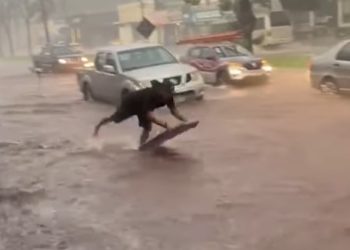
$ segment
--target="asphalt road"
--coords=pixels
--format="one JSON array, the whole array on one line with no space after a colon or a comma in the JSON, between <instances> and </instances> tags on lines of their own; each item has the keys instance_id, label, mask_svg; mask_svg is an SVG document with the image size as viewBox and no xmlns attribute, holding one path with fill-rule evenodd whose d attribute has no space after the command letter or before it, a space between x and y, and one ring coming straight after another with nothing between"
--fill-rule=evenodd
<instances>
[{"instance_id":1,"label":"asphalt road","mask_svg":"<svg viewBox=\"0 0 350 250\"><path fill-rule=\"evenodd\" d=\"M182 112L190 118L201 120L199 127L173 140L163 148L151 153L140 153L136 149L139 132L136 121L132 119L118 126L110 125L102 130L99 141L91 138L93 126L99 119L111 113L114 108L107 105L82 101L77 89L74 76L45 76L39 89L35 76L24 74L0 79L0 250L68 249L77 250L110 250L114 249L167 250L331 250L348 250L350 245L350 132L350 97L325 96L310 88L304 71L279 70L275 72L269 84L243 87L208 88L205 101L180 105ZM177 124L163 109L158 115Z\"/></svg>"}]
</instances>

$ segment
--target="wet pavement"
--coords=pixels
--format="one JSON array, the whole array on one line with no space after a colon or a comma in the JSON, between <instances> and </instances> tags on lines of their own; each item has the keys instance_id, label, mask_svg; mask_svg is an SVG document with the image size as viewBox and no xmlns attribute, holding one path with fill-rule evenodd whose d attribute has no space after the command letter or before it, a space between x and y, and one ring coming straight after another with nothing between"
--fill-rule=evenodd
<instances>
[{"instance_id":1,"label":"wet pavement","mask_svg":"<svg viewBox=\"0 0 350 250\"><path fill-rule=\"evenodd\" d=\"M64 249L81 250L139 249L144 250L288 250L348 250L350 243L350 132L350 98L324 95L310 89L305 71L281 70L275 72L269 84L237 87L208 88L205 101L180 105L182 112L189 117L201 120L199 127L180 136L154 152L141 153L136 150L139 131L136 121L132 119L118 126L111 125L102 129L100 139L91 139L92 128L99 119L113 112L114 108L107 105L82 101L73 75L44 76L40 89L35 76L24 74L0 79L0 250ZM177 124L164 109L157 114Z\"/></svg>"}]
</instances>

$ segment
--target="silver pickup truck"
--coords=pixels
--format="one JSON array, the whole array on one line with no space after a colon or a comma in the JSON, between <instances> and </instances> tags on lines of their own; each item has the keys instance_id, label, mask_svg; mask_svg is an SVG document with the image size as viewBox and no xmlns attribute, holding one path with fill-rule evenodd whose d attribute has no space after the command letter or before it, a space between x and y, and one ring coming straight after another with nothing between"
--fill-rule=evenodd
<instances>
[{"instance_id":1,"label":"silver pickup truck","mask_svg":"<svg viewBox=\"0 0 350 250\"><path fill-rule=\"evenodd\" d=\"M121 97L131 91L133 91L151 86L150 81L157 80L162 82L166 79L172 81L175 87L175 94L180 99L186 99L190 96L196 99L202 99L205 87L204 82L199 72L191 66L180 63L175 56L162 46L158 45L142 44L133 44L135 45L119 46L99 50L96 55L94 64L92 63L89 68L82 69L77 75L79 86L85 100L93 99L115 104L116 105L120 104Z\"/></svg>"}]
</instances>

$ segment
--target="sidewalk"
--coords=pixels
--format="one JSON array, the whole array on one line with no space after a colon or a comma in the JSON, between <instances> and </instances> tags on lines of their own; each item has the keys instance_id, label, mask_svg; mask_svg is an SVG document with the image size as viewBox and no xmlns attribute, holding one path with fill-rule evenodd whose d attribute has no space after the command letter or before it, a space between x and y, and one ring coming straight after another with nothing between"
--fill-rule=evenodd
<instances>
[{"instance_id":1,"label":"sidewalk","mask_svg":"<svg viewBox=\"0 0 350 250\"><path fill-rule=\"evenodd\" d=\"M12 61L10 60L8 61L0 61L0 79L2 78L6 78L16 76L20 76L30 74L29 68L31 65L29 60L16 60Z\"/></svg>"}]
</instances>

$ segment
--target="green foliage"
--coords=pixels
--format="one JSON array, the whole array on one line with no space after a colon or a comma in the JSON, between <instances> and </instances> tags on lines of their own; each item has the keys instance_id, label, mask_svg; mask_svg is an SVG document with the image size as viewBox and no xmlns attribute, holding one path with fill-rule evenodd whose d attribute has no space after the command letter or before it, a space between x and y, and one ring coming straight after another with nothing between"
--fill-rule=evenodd
<instances>
[{"instance_id":1,"label":"green foliage","mask_svg":"<svg viewBox=\"0 0 350 250\"><path fill-rule=\"evenodd\" d=\"M229 11L233 9L233 4L232 0L220 0L219 3L219 7L221 11Z\"/></svg>"},{"instance_id":2,"label":"green foliage","mask_svg":"<svg viewBox=\"0 0 350 250\"><path fill-rule=\"evenodd\" d=\"M199 5L201 1L202 0L184 0L185 3L191 5L195 5L193 6L198 5Z\"/></svg>"},{"instance_id":3,"label":"green foliage","mask_svg":"<svg viewBox=\"0 0 350 250\"><path fill-rule=\"evenodd\" d=\"M277 55L269 55L265 56L265 58L273 67L278 68L302 69L306 68L310 59L310 56L302 54L279 54Z\"/></svg>"}]
</instances>

